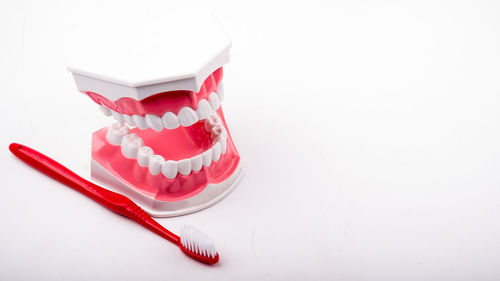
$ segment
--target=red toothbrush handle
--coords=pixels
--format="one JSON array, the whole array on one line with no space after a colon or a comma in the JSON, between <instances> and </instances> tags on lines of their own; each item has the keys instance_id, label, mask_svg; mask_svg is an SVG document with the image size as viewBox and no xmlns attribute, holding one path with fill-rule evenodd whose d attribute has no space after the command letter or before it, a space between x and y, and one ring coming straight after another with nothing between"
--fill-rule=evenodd
<instances>
[{"instance_id":1,"label":"red toothbrush handle","mask_svg":"<svg viewBox=\"0 0 500 281\"><path fill-rule=\"evenodd\" d=\"M17 143L13 143L8 147L12 153L25 162L36 169L58 181L67 185L99 203L109 209L117 213L130 218L159 235L176 244L179 244L179 237L163 227L154 220L143 210L131 200L124 196L115 192L103 188L84 179L54 160L39 152L26 146Z\"/></svg>"}]
</instances>

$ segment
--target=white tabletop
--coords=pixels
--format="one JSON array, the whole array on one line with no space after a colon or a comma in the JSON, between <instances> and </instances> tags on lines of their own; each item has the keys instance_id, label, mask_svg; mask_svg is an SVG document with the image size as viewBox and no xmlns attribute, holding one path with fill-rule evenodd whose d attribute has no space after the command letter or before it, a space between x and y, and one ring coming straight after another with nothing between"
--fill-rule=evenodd
<instances>
[{"instance_id":1,"label":"white tabletop","mask_svg":"<svg viewBox=\"0 0 500 281\"><path fill-rule=\"evenodd\" d=\"M73 2L65 1L13 1L0 3L0 90L2 94L0 126L0 162L4 183L0 189L0 280L279 280L498 280L500 273L500 219L500 83L500 5L496 2L417 2L413 4L349 1L329 3L310 1L305 4L264 2L244 4L220 0L211 7L233 42L231 61L225 69L225 100L222 105L246 171L243 181L227 198L210 208L188 216L160 219L160 223L176 233L182 224L192 224L213 236L221 256L220 265L209 268L187 258L171 244L128 220L112 213L74 191L29 168L9 153L8 143L15 141L37 148L85 177L89 177L90 133L112 121L101 114L89 98L77 92L62 56L64 36L76 19L96 13L113 15L112 11L158 5L158 9L169 9L165 2L130 5L122 2L88 1Z\"/></svg>"}]
</instances>

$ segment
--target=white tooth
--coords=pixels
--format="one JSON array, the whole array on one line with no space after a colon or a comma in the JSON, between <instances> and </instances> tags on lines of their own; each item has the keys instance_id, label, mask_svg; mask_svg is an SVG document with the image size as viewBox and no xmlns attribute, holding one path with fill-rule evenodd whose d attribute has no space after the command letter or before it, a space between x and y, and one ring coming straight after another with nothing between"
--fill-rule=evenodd
<instances>
[{"instance_id":1,"label":"white tooth","mask_svg":"<svg viewBox=\"0 0 500 281\"><path fill-rule=\"evenodd\" d=\"M162 170L162 168L165 162L164 158L160 155L153 155L149 157L149 162L148 164L150 173L153 175L158 175Z\"/></svg>"},{"instance_id":2,"label":"white tooth","mask_svg":"<svg viewBox=\"0 0 500 281\"><path fill-rule=\"evenodd\" d=\"M178 167L179 173L181 173L183 175L189 175L191 172L191 163L190 159L183 159L178 161Z\"/></svg>"},{"instance_id":3,"label":"white tooth","mask_svg":"<svg viewBox=\"0 0 500 281\"><path fill-rule=\"evenodd\" d=\"M163 124L161 118L155 115L147 114L146 115L146 122L150 128L151 127L154 130L158 132L160 132L163 128Z\"/></svg>"},{"instance_id":4,"label":"white tooth","mask_svg":"<svg viewBox=\"0 0 500 281\"><path fill-rule=\"evenodd\" d=\"M106 116L111 116L112 114L111 110L108 108L102 105L99 105L99 107L102 113Z\"/></svg>"},{"instance_id":5,"label":"white tooth","mask_svg":"<svg viewBox=\"0 0 500 281\"><path fill-rule=\"evenodd\" d=\"M165 127L165 128L170 129L174 129L178 127L180 125L176 115L174 113L170 112L167 112L163 115L162 120Z\"/></svg>"},{"instance_id":6,"label":"white tooth","mask_svg":"<svg viewBox=\"0 0 500 281\"><path fill-rule=\"evenodd\" d=\"M124 117L122 116L123 115L115 111L112 111L112 115L116 121L121 122L119 123L124 123Z\"/></svg>"},{"instance_id":7,"label":"white tooth","mask_svg":"<svg viewBox=\"0 0 500 281\"><path fill-rule=\"evenodd\" d=\"M212 146L212 150L213 154L212 155L212 159L214 162L219 160L221 155L221 147L219 141Z\"/></svg>"},{"instance_id":8,"label":"white tooth","mask_svg":"<svg viewBox=\"0 0 500 281\"><path fill-rule=\"evenodd\" d=\"M214 111L218 109L220 105L220 102L218 97L216 93L214 92L209 95L209 101L211 106Z\"/></svg>"},{"instance_id":9,"label":"white tooth","mask_svg":"<svg viewBox=\"0 0 500 281\"><path fill-rule=\"evenodd\" d=\"M179 121L182 126L187 127L192 125L198 121L198 117L193 109L189 107L184 107L179 111L177 116Z\"/></svg>"},{"instance_id":10,"label":"white tooth","mask_svg":"<svg viewBox=\"0 0 500 281\"><path fill-rule=\"evenodd\" d=\"M197 172L201 170L202 165L203 161L202 156L201 154L191 158L191 167L194 172Z\"/></svg>"},{"instance_id":11,"label":"white tooth","mask_svg":"<svg viewBox=\"0 0 500 281\"><path fill-rule=\"evenodd\" d=\"M203 166L208 167L209 167L212 161L212 155L213 153L211 148L209 148L209 149L202 153L202 158Z\"/></svg>"},{"instance_id":12,"label":"white tooth","mask_svg":"<svg viewBox=\"0 0 500 281\"><path fill-rule=\"evenodd\" d=\"M135 134L133 133L134 134L129 134L124 136L122 139L121 147L121 151L124 157L128 158L133 159L137 158L138 150L143 144L143 140Z\"/></svg>"},{"instance_id":13,"label":"white tooth","mask_svg":"<svg viewBox=\"0 0 500 281\"><path fill-rule=\"evenodd\" d=\"M220 143L221 149L221 153L224 154L226 153L227 145L227 136L225 132L223 132L219 137L218 142Z\"/></svg>"},{"instance_id":14,"label":"white tooth","mask_svg":"<svg viewBox=\"0 0 500 281\"><path fill-rule=\"evenodd\" d=\"M197 115L200 120L208 118L208 116L210 116L212 112L212 107L211 109L209 102L205 99L200 100L200 101L196 110Z\"/></svg>"},{"instance_id":15,"label":"white tooth","mask_svg":"<svg viewBox=\"0 0 500 281\"><path fill-rule=\"evenodd\" d=\"M123 114L125 115L123 115L125 123L129 125L130 126L135 126L135 123L130 115Z\"/></svg>"},{"instance_id":16,"label":"white tooth","mask_svg":"<svg viewBox=\"0 0 500 281\"><path fill-rule=\"evenodd\" d=\"M217 124L216 125L212 127L211 131L211 135L212 139L215 139L222 134L223 130L224 130L221 124L219 123Z\"/></svg>"},{"instance_id":17,"label":"white tooth","mask_svg":"<svg viewBox=\"0 0 500 281\"><path fill-rule=\"evenodd\" d=\"M178 172L178 163L175 161L169 160L165 162L162 167L162 172L164 176L170 179L174 179L176 176Z\"/></svg>"},{"instance_id":18,"label":"white tooth","mask_svg":"<svg viewBox=\"0 0 500 281\"><path fill-rule=\"evenodd\" d=\"M224 92L223 81L220 81L217 89L217 93L219 97L220 102L222 102L224 98Z\"/></svg>"},{"instance_id":19,"label":"white tooth","mask_svg":"<svg viewBox=\"0 0 500 281\"><path fill-rule=\"evenodd\" d=\"M148 128L148 126L144 117L137 115L133 115L132 118L134 122L137 126L139 129L144 130Z\"/></svg>"},{"instance_id":20,"label":"white tooth","mask_svg":"<svg viewBox=\"0 0 500 281\"><path fill-rule=\"evenodd\" d=\"M122 141L123 136L127 135L129 132L128 128L123 124L117 123L115 123L109 127L106 136L108 142L113 145L120 145Z\"/></svg>"},{"instance_id":21,"label":"white tooth","mask_svg":"<svg viewBox=\"0 0 500 281\"><path fill-rule=\"evenodd\" d=\"M219 117L217 114L215 114L210 116L205 120L204 124L205 130L208 132L210 132L213 127L218 123L220 118Z\"/></svg>"},{"instance_id":22,"label":"white tooth","mask_svg":"<svg viewBox=\"0 0 500 281\"><path fill-rule=\"evenodd\" d=\"M149 158L154 154L153 149L147 146L141 146L138 150L137 155L137 159L139 166L144 167L150 166L149 165Z\"/></svg>"}]
</instances>

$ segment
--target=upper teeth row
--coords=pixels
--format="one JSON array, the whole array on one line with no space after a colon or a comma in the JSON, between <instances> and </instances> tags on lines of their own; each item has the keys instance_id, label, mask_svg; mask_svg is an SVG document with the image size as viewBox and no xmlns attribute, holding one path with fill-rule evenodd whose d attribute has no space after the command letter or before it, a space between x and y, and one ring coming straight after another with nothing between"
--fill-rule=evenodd
<instances>
[{"instance_id":1,"label":"upper teeth row","mask_svg":"<svg viewBox=\"0 0 500 281\"><path fill-rule=\"evenodd\" d=\"M166 177L170 179L174 179L178 173L185 175L189 175L192 171L197 172L201 170L202 166L209 167L213 161L218 161L222 154L226 153L227 143L227 133L221 123L220 118L216 115L212 115L205 120L205 129L211 133L212 137L215 141L211 148L200 154L193 157L176 161L172 160L166 160L160 155L155 155L152 148L145 146L143 141L136 133L129 134L129 128L121 123L115 123L109 127L106 137L109 143L116 146L121 146L121 151L124 157L131 159L136 159L140 167L148 167L150 174L157 175L161 172Z\"/></svg>"},{"instance_id":2,"label":"upper teeth row","mask_svg":"<svg viewBox=\"0 0 500 281\"><path fill-rule=\"evenodd\" d=\"M219 94L213 92L209 95L208 100L202 99L199 101L197 109L195 110L188 106L183 107L178 113L177 115L172 112L167 112L161 117L151 114L146 114L146 116L121 114L107 107L100 105L101 111L107 116L113 116L118 122L127 124L130 126L136 126L143 131L149 127L158 132L164 128L171 129L175 129L181 125L187 127L192 125L200 120L206 119L210 116L219 108L220 104Z\"/></svg>"}]
</instances>

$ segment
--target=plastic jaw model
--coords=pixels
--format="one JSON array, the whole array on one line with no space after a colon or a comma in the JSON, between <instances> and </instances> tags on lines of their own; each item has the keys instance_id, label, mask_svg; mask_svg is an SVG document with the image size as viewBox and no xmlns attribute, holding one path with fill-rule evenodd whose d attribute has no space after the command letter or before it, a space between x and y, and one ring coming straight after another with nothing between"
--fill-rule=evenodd
<instances>
[{"instance_id":1,"label":"plastic jaw model","mask_svg":"<svg viewBox=\"0 0 500 281\"><path fill-rule=\"evenodd\" d=\"M148 23L130 23L129 27L120 26L115 30L92 33L94 44L82 45L70 61L69 69L72 73L79 91L89 96L105 115L114 118L116 122L93 133L92 144L91 177L129 197L154 216L174 216L194 212L212 205L225 196L241 177L240 158L230 134L221 106L224 96L222 66L229 61L230 41L211 14L200 11L196 16L196 20L186 23L187 15L177 14ZM131 33L149 42L130 43ZM137 27L150 24L145 32Z\"/></svg>"}]
</instances>

